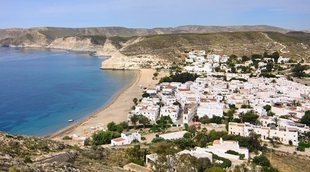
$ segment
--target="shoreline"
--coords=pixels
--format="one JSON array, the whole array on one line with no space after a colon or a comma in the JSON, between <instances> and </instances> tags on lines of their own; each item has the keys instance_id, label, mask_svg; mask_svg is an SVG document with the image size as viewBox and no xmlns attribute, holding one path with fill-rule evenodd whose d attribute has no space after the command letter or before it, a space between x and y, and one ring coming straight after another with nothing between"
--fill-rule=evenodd
<instances>
[{"instance_id":1,"label":"shoreline","mask_svg":"<svg viewBox=\"0 0 310 172\"><path fill-rule=\"evenodd\" d=\"M107 129L107 124L111 122L118 123L123 122L127 122L128 118L128 114L134 104L132 100L135 98L141 99L144 88L153 88L159 81L153 79L153 75L156 70L154 69L139 69L136 74L136 78L116 95L110 103L104 108L100 111L98 111L87 118L69 126L52 134L47 137L53 140L64 142L67 144L76 145L74 144L83 145L83 141L87 138L91 137L93 133L103 130ZM64 136L68 136L72 138L71 140L63 140ZM167 74L164 72L160 72L161 77Z\"/></svg>"},{"instance_id":2,"label":"shoreline","mask_svg":"<svg viewBox=\"0 0 310 172\"><path fill-rule=\"evenodd\" d=\"M87 55L95 57L102 58L107 59L105 58L109 55L99 55L97 54L97 50L90 50L74 49L58 48L48 47L41 46L43 47L39 47L17 46L4 46L0 44L0 47L5 48L15 48L35 50L44 50L49 51L62 52L73 53Z\"/></svg>"},{"instance_id":3,"label":"shoreline","mask_svg":"<svg viewBox=\"0 0 310 172\"><path fill-rule=\"evenodd\" d=\"M54 132L48 133L40 137L64 142L63 138L64 136L68 136L74 139L65 142L70 142L74 144L79 144L86 138L90 137L94 132L106 129L107 124L111 122L119 123L124 121L127 122L127 117L131 109L134 104L132 100L135 98L141 98L144 88L150 88L155 86L159 82L153 79L153 75L156 70L151 68L147 69L124 69L112 68L110 69L101 67L100 70L111 70L109 71L117 70L126 70L133 71L134 75L133 79L129 81L125 86L118 91L106 102L100 107L93 112L88 114L80 119L71 124L70 123L66 126ZM104 58L102 61L112 59L101 54L82 51L75 51L71 49L60 49L41 47L17 47L15 48L30 49L42 49L52 51L64 51L82 54L87 54L87 55L99 58ZM160 75L165 73L160 72Z\"/></svg>"},{"instance_id":4,"label":"shoreline","mask_svg":"<svg viewBox=\"0 0 310 172\"><path fill-rule=\"evenodd\" d=\"M54 139L65 136L67 134L72 132L77 128L85 123L91 119L97 117L95 116L102 112L103 112L115 103L120 96L127 90L132 87L133 87L139 82L141 75L141 71L139 70L130 70L135 72L134 77L130 82L129 82L112 97L107 104L102 106L102 107L86 116L86 117L81 119L77 122L66 127L46 136L44 136L45 138Z\"/></svg>"}]
</instances>

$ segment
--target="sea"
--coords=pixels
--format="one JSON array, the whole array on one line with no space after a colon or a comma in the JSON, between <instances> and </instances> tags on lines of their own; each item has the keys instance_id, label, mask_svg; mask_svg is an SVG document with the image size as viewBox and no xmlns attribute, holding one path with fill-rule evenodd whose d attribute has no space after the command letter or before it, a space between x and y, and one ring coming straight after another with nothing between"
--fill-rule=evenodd
<instances>
[{"instance_id":1,"label":"sea","mask_svg":"<svg viewBox=\"0 0 310 172\"><path fill-rule=\"evenodd\" d=\"M7 132L11 134L18 134L34 136L46 136L73 124L67 121L71 119L77 122L83 119L102 108L113 100L113 98L133 80L135 73L131 71L116 71L101 70L100 67L103 59L87 54L45 49L34 49L14 48L0 47L0 131Z\"/></svg>"}]
</instances>

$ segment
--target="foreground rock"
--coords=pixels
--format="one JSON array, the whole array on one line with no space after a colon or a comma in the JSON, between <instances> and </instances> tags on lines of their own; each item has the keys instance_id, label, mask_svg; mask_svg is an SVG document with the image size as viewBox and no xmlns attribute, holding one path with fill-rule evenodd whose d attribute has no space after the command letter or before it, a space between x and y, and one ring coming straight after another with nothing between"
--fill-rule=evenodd
<instances>
[{"instance_id":1,"label":"foreground rock","mask_svg":"<svg viewBox=\"0 0 310 172\"><path fill-rule=\"evenodd\" d=\"M69 146L62 143L42 138L18 136L14 136L3 133L0 133L0 171L33 171L62 172L71 171L69 172L90 171L126 171L121 168L112 166L126 165L124 164L129 163L125 160L127 159L114 161L113 158L114 154L122 155L122 152L116 152L110 149L94 148L81 148Z\"/></svg>"}]
</instances>

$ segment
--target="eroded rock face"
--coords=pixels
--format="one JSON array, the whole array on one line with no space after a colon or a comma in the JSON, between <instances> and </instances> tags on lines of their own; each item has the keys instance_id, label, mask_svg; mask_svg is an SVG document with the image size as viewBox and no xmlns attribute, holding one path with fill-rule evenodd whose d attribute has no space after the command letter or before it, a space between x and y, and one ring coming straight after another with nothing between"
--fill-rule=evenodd
<instances>
[{"instance_id":1,"label":"eroded rock face","mask_svg":"<svg viewBox=\"0 0 310 172\"><path fill-rule=\"evenodd\" d=\"M111 42L110 40L107 40L102 48L97 50L96 54L100 56L104 56L108 57L107 59L102 62L101 70L102 69L106 69L111 70L109 69L116 70L136 69L140 67L135 63L133 63L130 61L130 57L126 56L119 51Z\"/></svg>"},{"instance_id":2,"label":"eroded rock face","mask_svg":"<svg viewBox=\"0 0 310 172\"><path fill-rule=\"evenodd\" d=\"M100 46L94 46L96 45L92 44L90 38L80 39L76 37L67 37L65 38L58 38L51 42L47 47L48 48L63 49L67 50L80 51L95 51L100 48L102 47Z\"/></svg>"}]
</instances>

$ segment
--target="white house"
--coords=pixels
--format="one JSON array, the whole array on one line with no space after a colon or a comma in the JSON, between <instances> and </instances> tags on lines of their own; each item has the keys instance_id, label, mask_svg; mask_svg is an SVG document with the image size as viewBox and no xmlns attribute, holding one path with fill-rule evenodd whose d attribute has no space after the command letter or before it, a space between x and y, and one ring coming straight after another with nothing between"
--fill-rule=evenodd
<instances>
[{"instance_id":1,"label":"white house","mask_svg":"<svg viewBox=\"0 0 310 172\"><path fill-rule=\"evenodd\" d=\"M290 144L297 146L298 144L298 130L293 128L285 127L286 128L280 127L274 128L268 127L258 126L247 123L240 123L230 122L228 128L228 133L234 135L238 135L246 137L250 136L250 133L253 132L259 135L262 140L268 141L268 139L273 139L287 145Z\"/></svg>"},{"instance_id":2,"label":"white house","mask_svg":"<svg viewBox=\"0 0 310 172\"><path fill-rule=\"evenodd\" d=\"M141 102L137 105L136 105L134 110L131 114L131 115L135 114L136 115L142 115L149 119L152 122L154 122L158 119L159 115L159 107L158 102L159 104L160 100L159 98L154 98L146 97L148 98L143 98ZM130 119L130 115L129 114L128 119Z\"/></svg>"},{"instance_id":3,"label":"white house","mask_svg":"<svg viewBox=\"0 0 310 172\"><path fill-rule=\"evenodd\" d=\"M183 138L184 134L188 132L186 131L177 131L179 132L175 132L163 134L159 135L159 137L164 138L166 140L173 140Z\"/></svg>"},{"instance_id":4,"label":"white house","mask_svg":"<svg viewBox=\"0 0 310 172\"><path fill-rule=\"evenodd\" d=\"M159 106L157 105L149 106L151 105L138 105L135 107L134 114L138 115L142 115L149 119L151 122L155 122L158 119L159 115Z\"/></svg>"},{"instance_id":5,"label":"white house","mask_svg":"<svg viewBox=\"0 0 310 172\"><path fill-rule=\"evenodd\" d=\"M297 146L298 144L298 131L296 129L288 128L279 128L275 129L271 129L269 132L269 137L278 141L279 141L284 144L289 145L293 145Z\"/></svg>"},{"instance_id":6,"label":"white house","mask_svg":"<svg viewBox=\"0 0 310 172\"><path fill-rule=\"evenodd\" d=\"M223 115L224 105L223 103L215 102L201 102L198 107L197 110L197 114L199 118L206 116L208 116L208 118L212 118L214 116L222 117Z\"/></svg>"},{"instance_id":7,"label":"white house","mask_svg":"<svg viewBox=\"0 0 310 172\"><path fill-rule=\"evenodd\" d=\"M238 141L223 141L223 140L221 137L220 140L216 140L214 141L212 146L208 146L205 150L209 152L211 152L221 157L223 157L232 160L238 160L243 159L248 160L249 158L249 150L246 148L240 148L239 145ZM227 152L232 151L239 153L239 155L245 155L243 156L234 155Z\"/></svg>"},{"instance_id":8,"label":"white house","mask_svg":"<svg viewBox=\"0 0 310 172\"><path fill-rule=\"evenodd\" d=\"M157 90L155 89L150 89L150 88L146 90L146 94L147 93L150 95L156 95L157 94Z\"/></svg>"},{"instance_id":9,"label":"white house","mask_svg":"<svg viewBox=\"0 0 310 172\"><path fill-rule=\"evenodd\" d=\"M212 153L210 153L206 151L205 151L199 147L197 147L191 150L184 150L177 153L177 155L189 154L190 155L198 159L203 158L208 158L212 164L213 159L212 158Z\"/></svg>"},{"instance_id":10,"label":"white house","mask_svg":"<svg viewBox=\"0 0 310 172\"><path fill-rule=\"evenodd\" d=\"M286 58L282 56L281 55L278 59L278 63L287 63L290 59L291 58Z\"/></svg>"},{"instance_id":11,"label":"white house","mask_svg":"<svg viewBox=\"0 0 310 172\"><path fill-rule=\"evenodd\" d=\"M173 123L176 123L178 118L179 118L180 109L178 105L169 105L171 106L165 105L167 106L162 106L160 110L160 116L170 116L171 119Z\"/></svg>"},{"instance_id":12,"label":"white house","mask_svg":"<svg viewBox=\"0 0 310 172\"><path fill-rule=\"evenodd\" d=\"M141 139L141 135L137 132L128 132L124 133L121 133L121 137L117 138L111 140L111 146L117 146L130 144L135 140L139 141L140 143Z\"/></svg>"},{"instance_id":13,"label":"white house","mask_svg":"<svg viewBox=\"0 0 310 172\"><path fill-rule=\"evenodd\" d=\"M162 94L160 96L161 98L161 102L165 105L173 105L176 101L177 103L177 98L175 96Z\"/></svg>"}]
</instances>

